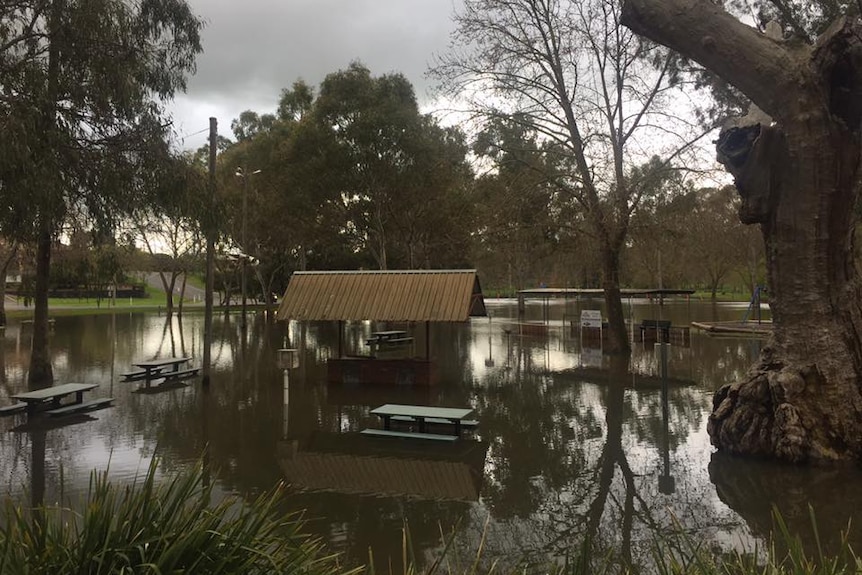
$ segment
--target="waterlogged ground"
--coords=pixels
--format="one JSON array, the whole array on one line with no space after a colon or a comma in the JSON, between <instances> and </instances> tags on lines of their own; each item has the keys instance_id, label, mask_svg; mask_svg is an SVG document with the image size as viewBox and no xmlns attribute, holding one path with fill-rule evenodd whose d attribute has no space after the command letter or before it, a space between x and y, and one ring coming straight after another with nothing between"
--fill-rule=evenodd
<instances>
[{"instance_id":1,"label":"waterlogged ground","mask_svg":"<svg viewBox=\"0 0 862 575\"><path fill-rule=\"evenodd\" d=\"M115 397L115 405L71 426L15 430L22 419L0 419L0 480L7 496L24 502L74 505L85 495L92 470L108 470L115 482L132 483L157 455L163 477L197 464L208 445L208 471L218 492L252 498L285 480L291 484L285 511L304 508L309 530L325 539L349 564L367 561L370 549L378 565L400 570L403 526L408 525L413 551L420 561L430 561L440 549L441 534L457 526L454 553L468 554L484 539L485 555L507 562L565 560L588 538L595 554L611 551L621 558L647 562L656 534L680 530L717 552L752 548L770 532L773 506L810 542L809 504L829 547L851 518L862 517L858 469L810 470L721 457L711 449L705 428L714 389L741 377L763 343L752 337L711 337L697 332L669 346L666 377L662 378L659 348L636 340L632 359L621 364L602 352L600 340L583 338L569 327L583 308L600 308L598 302L527 303L528 336L519 336L514 301L488 300L490 318L477 318L466 324L432 326L429 343L439 382L434 388L326 383L326 359L338 354L337 324L274 324L257 315L243 339L238 316L216 316L212 384L207 391L197 379L184 388L152 394L136 393L137 384L120 382L135 360L183 354L202 362L203 315L174 318L151 314L57 318L51 339L56 382L99 383L95 395ZM368 411L382 402L474 407L481 425L473 437L456 445L419 445L357 436L359 430L380 425ZM676 327L693 321L739 320L745 305L635 301L629 311L634 324L645 318L671 319ZM14 322L5 330L0 402L26 387L30 326ZM344 328L344 352L366 354L365 340L376 328L404 327L415 332L417 352L425 352L425 326L386 326L352 322ZM300 366L285 372L278 368L276 349L300 347Z\"/></svg>"}]
</instances>

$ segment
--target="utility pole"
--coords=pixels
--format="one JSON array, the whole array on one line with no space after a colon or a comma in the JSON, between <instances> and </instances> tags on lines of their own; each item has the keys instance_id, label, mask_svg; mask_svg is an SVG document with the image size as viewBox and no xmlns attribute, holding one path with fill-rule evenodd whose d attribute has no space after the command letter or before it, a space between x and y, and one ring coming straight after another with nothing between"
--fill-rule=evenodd
<instances>
[{"instance_id":1,"label":"utility pole","mask_svg":"<svg viewBox=\"0 0 862 575\"><path fill-rule=\"evenodd\" d=\"M247 269L249 257L247 243L247 213L248 191L248 178L252 175L258 174L262 171L259 169L247 174L241 167L237 167L235 175L243 180L241 214L241 246L242 250L241 259L241 295L242 301L241 316L241 329L244 334L247 329Z\"/></svg>"},{"instance_id":2,"label":"utility pole","mask_svg":"<svg viewBox=\"0 0 862 575\"><path fill-rule=\"evenodd\" d=\"M241 238L243 255L242 260L241 278L242 306L241 329L244 334L247 329L247 268L248 260L247 237L247 219L248 185L248 180L243 172L242 181L243 179Z\"/></svg>"},{"instance_id":3,"label":"utility pole","mask_svg":"<svg viewBox=\"0 0 862 575\"><path fill-rule=\"evenodd\" d=\"M216 155L217 151L217 119L212 116L209 120L209 206L206 217L206 269L205 292L205 310L202 382L204 386L209 386L210 382L212 336L213 336L213 308L214 274L215 228Z\"/></svg>"}]
</instances>

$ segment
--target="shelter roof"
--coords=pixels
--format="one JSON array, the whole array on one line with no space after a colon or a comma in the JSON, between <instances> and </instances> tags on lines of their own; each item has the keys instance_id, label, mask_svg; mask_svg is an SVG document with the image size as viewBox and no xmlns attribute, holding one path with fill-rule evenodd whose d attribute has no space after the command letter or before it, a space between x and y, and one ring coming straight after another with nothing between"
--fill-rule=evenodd
<instances>
[{"instance_id":1,"label":"shelter roof","mask_svg":"<svg viewBox=\"0 0 862 575\"><path fill-rule=\"evenodd\" d=\"M326 271L296 272L292 275L277 314L278 319L312 320L438 321L445 322L465 321L472 316L486 316L486 310L476 270L388 270L384 271Z\"/></svg>"},{"instance_id":2,"label":"shelter roof","mask_svg":"<svg viewBox=\"0 0 862 575\"><path fill-rule=\"evenodd\" d=\"M520 290L518 293L528 297L552 297L583 296L600 296L604 294L604 289L598 288L536 288ZM656 296L690 295L696 292L692 289L678 289L658 288L636 289L625 288L620 290L621 296L625 298Z\"/></svg>"}]
</instances>

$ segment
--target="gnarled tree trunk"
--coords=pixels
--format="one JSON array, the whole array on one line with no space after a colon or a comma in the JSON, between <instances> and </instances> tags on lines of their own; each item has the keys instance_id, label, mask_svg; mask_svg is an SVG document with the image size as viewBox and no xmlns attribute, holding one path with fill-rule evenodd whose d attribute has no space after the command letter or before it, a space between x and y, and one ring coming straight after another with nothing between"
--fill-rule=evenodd
<instances>
[{"instance_id":1,"label":"gnarled tree trunk","mask_svg":"<svg viewBox=\"0 0 862 575\"><path fill-rule=\"evenodd\" d=\"M848 18L835 23L813 47L793 39L770 38L743 24L709 2L693 0L625 0L624 21L627 26L694 59L742 90L762 112L752 113L723 132L718 144L719 158L734 176L743 204L740 214L743 223L759 223L765 241L770 294L775 334L744 381L726 385L716 393L708 429L714 446L732 453L773 457L795 462L862 458L862 294L854 259L855 204L860 190L860 119L862 115L862 25Z\"/></svg>"}]
</instances>

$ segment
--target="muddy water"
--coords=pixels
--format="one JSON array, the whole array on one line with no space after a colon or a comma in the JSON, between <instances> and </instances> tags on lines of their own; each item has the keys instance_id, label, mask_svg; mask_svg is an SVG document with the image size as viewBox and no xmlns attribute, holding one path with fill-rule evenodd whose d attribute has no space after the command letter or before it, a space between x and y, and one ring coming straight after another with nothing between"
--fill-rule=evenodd
<instances>
[{"instance_id":1,"label":"muddy water","mask_svg":"<svg viewBox=\"0 0 862 575\"><path fill-rule=\"evenodd\" d=\"M858 469L809 470L723 457L714 453L705 431L714 389L743 375L763 343L752 337L712 337L696 332L669 345L664 378L660 347L640 340L636 329L632 360L621 362L601 351L601 339L582 337L576 326L581 309L599 309L598 302L529 302L521 322L514 301L488 300L489 318L477 318L466 324L431 326L429 343L438 383L432 388L326 383L326 359L337 354L339 335L336 324L275 324L258 315L243 338L238 317L216 316L212 385L206 391L196 379L182 389L146 394L120 379L135 361L161 356L188 354L201 363L203 316L191 314L180 319L151 314L57 318L51 340L56 382L99 383L95 395L115 397L115 405L73 425L16 429L21 419L0 419L0 480L6 496L33 503L74 505L86 491L90 471L108 469L115 482L132 482L157 454L163 476L194 465L209 445L209 471L217 491L251 498L285 480L292 485L284 510L305 509L309 528L352 563L367 561L369 548L380 566L401 565L402 528L408 525L415 555L428 562L440 547L440 532L457 526L456 551L469 552L484 536L486 553L507 563L563 558L589 536L597 554L612 548L621 558L645 561L655 535L678 525L717 552L754 547L770 531L773 505L810 541L809 505L813 507L823 538L830 540L862 511ZM382 402L474 407L480 424L474 434L455 445L366 438L356 432L380 424L368 411ZM670 319L675 327L694 321L739 320L745 305L635 301L627 309L634 326L643 318ZM25 388L30 326L14 323L5 329L0 387L1 400ZM415 333L417 353L426 349L424 326L389 326L357 322L344 327L344 352L363 355L369 333L381 328L404 328ZM277 365L277 348L299 347L299 367L284 372Z\"/></svg>"}]
</instances>

